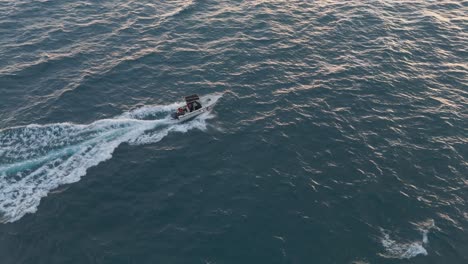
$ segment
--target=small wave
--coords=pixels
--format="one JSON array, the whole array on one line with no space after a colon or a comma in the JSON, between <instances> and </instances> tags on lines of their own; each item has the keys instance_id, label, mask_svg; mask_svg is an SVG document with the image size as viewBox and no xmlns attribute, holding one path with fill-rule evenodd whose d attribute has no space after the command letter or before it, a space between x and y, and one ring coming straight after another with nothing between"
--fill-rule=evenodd
<instances>
[{"instance_id":1,"label":"small wave","mask_svg":"<svg viewBox=\"0 0 468 264\"><path fill-rule=\"evenodd\" d=\"M174 18L184 13L188 12L192 9L193 9L197 2L192 0L193 1L186 1L186 3L180 7L169 13L164 15L164 19L166 19L170 17Z\"/></svg>"},{"instance_id":2,"label":"small wave","mask_svg":"<svg viewBox=\"0 0 468 264\"><path fill-rule=\"evenodd\" d=\"M409 259L415 257L419 255L429 255L426 249L424 246L429 244L428 237L428 233L431 229L435 227L434 221L430 218L428 221L418 224L418 229L422 234L422 238L420 241L404 242L399 242L391 238L387 230L381 229L382 234L381 243L384 248L386 252L380 255L386 258Z\"/></svg>"},{"instance_id":3,"label":"small wave","mask_svg":"<svg viewBox=\"0 0 468 264\"><path fill-rule=\"evenodd\" d=\"M155 143L161 140L172 131L185 133L191 129L206 129L206 119L214 117L207 112L191 122L177 123L170 119L169 114L178 104L157 106L146 106L123 114L112 119L102 119L86 125L67 123L61 123L42 125L32 125L8 128L0 131L0 222L14 222L28 213L35 213L41 199L60 186L79 181L86 173L87 169L111 158L114 150L123 142L136 145ZM159 119L147 119L155 116L162 113L166 116ZM217 101L221 96L212 97Z\"/></svg>"}]
</instances>

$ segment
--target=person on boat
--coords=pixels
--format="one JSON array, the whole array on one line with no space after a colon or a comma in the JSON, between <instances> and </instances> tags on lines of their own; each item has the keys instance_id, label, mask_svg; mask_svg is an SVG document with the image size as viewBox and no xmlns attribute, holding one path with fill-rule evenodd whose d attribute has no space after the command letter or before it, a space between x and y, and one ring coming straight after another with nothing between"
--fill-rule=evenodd
<instances>
[{"instance_id":1,"label":"person on boat","mask_svg":"<svg viewBox=\"0 0 468 264\"><path fill-rule=\"evenodd\" d=\"M179 115L179 116L184 114L185 112L183 108L181 107L179 107L178 110L177 114Z\"/></svg>"}]
</instances>

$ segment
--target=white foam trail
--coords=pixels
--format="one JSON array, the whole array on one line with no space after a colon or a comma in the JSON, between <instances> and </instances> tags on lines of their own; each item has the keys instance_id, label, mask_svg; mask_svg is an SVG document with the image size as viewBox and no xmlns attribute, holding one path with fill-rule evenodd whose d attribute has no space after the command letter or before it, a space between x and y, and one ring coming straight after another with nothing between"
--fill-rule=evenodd
<instances>
[{"instance_id":1,"label":"white foam trail","mask_svg":"<svg viewBox=\"0 0 468 264\"><path fill-rule=\"evenodd\" d=\"M135 145L145 144L158 142L172 131L185 132L191 129L206 129L206 120L213 117L208 113L201 115L193 121L182 123L177 123L168 117L170 111L174 110L179 104L171 104L160 106L146 106L123 114L115 118L99 120L87 125L64 123L41 125L31 125L11 128L0 130L0 222L14 222L26 214L35 212L42 198L61 185L79 181L81 177L85 175L87 169L111 158L113 152L121 143L125 142ZM141 120L153 117L162 112L166 117L154 120Z\"/></svg>"},{"instance_id":2,"label":"white foam trail","mask_svg":"<svg viewBox=\"0 0 468 264\"><path fill-rule=\"evenodd\" d=\"M122 118L139 119L148 118L156 115L160 113L166 113L172 111L182 104L184 103L182 102L177 102L172 104L166 105L161 105L156 107L154 106L144 106L134 110L124 113L120 116L117 118Z\"/></svg>"},{"instance_id":3,"label":"white foam trail","mask_svg":"<svg viewBox=\"0 0 468 264\"><path fill-rule=\"evenodd\" d=\"M382 235L381 242L386 252L380 255L387 258L408 259L415 257L419 255L429 255L424 245L427 245L429 243L428 238L428 233L434 226L435 228L434 221L430 219L418 227L422 234L422 241L404 242L398 242L390 238L390 236L387 231L381 229Z\"/></svg>"}]
</instances>

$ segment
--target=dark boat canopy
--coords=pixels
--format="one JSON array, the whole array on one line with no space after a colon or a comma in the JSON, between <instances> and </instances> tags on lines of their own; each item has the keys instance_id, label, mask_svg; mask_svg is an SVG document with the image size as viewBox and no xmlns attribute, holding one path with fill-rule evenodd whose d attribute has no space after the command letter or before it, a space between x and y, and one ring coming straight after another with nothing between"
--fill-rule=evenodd
<instances>
[{"instance_id":1,"label":"dark boat canopy","mask_svg":"<svg viewBox=\"0 0 468 264\"><path fill-rule=\"evenodd\" d=\"M196 94L192 94L194 95L186 96L185 99L186 103L190 103L196 101L200 100L199 99L199 96Z\"/></svg>"}]
</instances>

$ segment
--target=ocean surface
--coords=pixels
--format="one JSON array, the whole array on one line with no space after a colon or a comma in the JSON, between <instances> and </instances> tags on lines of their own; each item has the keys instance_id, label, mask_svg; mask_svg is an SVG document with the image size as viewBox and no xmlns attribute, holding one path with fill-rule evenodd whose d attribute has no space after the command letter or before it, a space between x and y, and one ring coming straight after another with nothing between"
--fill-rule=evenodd
<instances>
[{"instance_id":1,"label":"ocean surface","mask_svg":"<svg viewBox=\"0 0 468 264\"><path fill-rule=\"evenodd\" d=\"M0 264L165 263L257 263L373 263L468 263L468 0L285 1L218 1L204 0L170 1L144 0L56 1L0 0ZM183 101L183 96L193 94L217 96L215 110L186 123L176 123L168 117Z\"/></svg>"}]
</instances>

